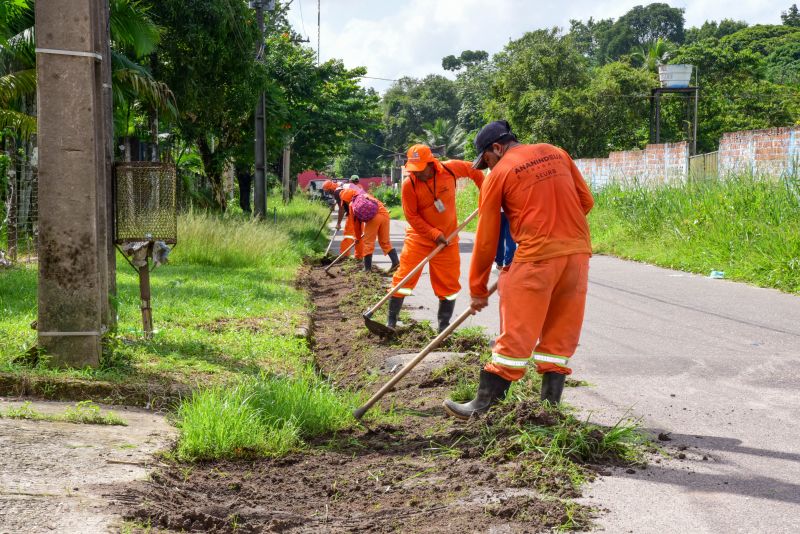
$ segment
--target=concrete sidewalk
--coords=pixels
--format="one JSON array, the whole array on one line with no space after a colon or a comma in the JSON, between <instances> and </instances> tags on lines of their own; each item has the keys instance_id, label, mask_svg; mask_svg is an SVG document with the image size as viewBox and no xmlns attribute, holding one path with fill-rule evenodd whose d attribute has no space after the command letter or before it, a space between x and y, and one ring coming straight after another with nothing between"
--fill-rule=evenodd
<instances>
[{"instance_id":1,"label":"concrete sidewalk","mask_svg":"<svg viewBox=\"0 0 800 534\"><path fill-rule=\"evenodd\" d=\"M610 532L658 533L669 532L716 533L747 532L794 533L800 531L800 362L800 297L769 290L597 255L591 259L589 294L581 344L573 360L574 378L588 381L592 386L565 390L565 401L600 423L611 424L628 415L641 419L643 425L655 433L668 433L672 441L661 443L686 458L666 458L634 473L617 470L588 487L586 502L608 512L600 514L597 524ZM434 320L437 304L425 273L413 296L405 301L414 318ZM468 272L473 234L461 233L462 291L455 313L463 311L468 303ZM465 326L481 326L494 336L500 327L495 296L487 309L469 320ZM400 250L405 222L392 221L392 239ZM378 254L374 264L386 268L389 259Z\"/></svg>"}]
</instances>

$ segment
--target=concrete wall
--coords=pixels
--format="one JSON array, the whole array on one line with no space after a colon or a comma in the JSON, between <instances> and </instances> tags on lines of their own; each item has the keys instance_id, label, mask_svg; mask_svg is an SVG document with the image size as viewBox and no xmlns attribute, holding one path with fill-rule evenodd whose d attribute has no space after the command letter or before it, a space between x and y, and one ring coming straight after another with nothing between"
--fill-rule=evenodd
<instances>
[{"instance_id":1,"label":"concrete wall","mask_svg":"<svg viewBox=\"0 0 800 534\"><path fill-rule=\"evenodd\" d=\"M800 173L800 127L784 127L759 130L752 130L732 132L724 134L720 142L719 153L719 173L723 176L728 173L735 172L751 172L758 175L780 176L785 173Z\"/></svg>"},{"instance_id":2,"label":"concrete wall","mask_svg":"<svg viewBox=\"0 0 800 534\"><path fill-rule=\"evenodd\" d=\"M649 145L643 150L612 152L608 158L588 158L575 160L576 165L581 171L586 181L596 187L601 187L611 182L629 183L635 181L642 183L657 184L678 181L685 181L688 173L688 144L684 142L675 143L655 144Z\"/></svg>"}]
</instances>

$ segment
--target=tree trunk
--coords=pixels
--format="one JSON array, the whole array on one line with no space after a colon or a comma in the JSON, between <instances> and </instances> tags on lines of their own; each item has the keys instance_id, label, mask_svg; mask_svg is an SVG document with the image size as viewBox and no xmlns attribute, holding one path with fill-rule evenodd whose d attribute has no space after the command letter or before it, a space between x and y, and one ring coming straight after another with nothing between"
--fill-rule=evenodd
<instances>
[{"instance_id":1,"label":"tree trunk","mask_svg":"<svg viewBox=\"0 0 800 534\"><path fill-rule=\"evenodd\" d=\"M197 142L198 149L202 160L206 176L209 180L211 187L214 201L221 211L226 211L227 201L224 191L223 176L223 167L217 160L214 153L205 138L201 138Z\"/></svg>"}]
</instances>

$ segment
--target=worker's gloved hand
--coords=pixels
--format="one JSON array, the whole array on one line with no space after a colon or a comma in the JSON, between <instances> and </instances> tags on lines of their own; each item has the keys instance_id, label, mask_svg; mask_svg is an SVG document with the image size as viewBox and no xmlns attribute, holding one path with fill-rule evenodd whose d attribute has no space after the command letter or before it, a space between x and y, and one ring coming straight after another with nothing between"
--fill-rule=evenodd
<instances>
[{"instance_id":1,"label":"worker's gloved hand","mask_svg":"<svg viewBox=\"0 0 800 534\"><path fill-rule=\"evenodd\" d=\"M476 312L480 311L485 308L488 304L488 297L471 297L471 308Z\"/></svg>"},{"instance_id":2,"label":"worker's gloved hand","mask_svg":"<svg viewBox=\"0 0 800 534\"><path fill-rule=\"evenodd\" d=\"M341 224L337 224L336 226L336 230L339 231L341 230Z\"/></svg>"},{"instance_id":3,"label":"worker's gloved hand","mask_svg":"<svg viewBox=\"0 0 800 534\"><path fill-rule=\"evenodd\" d=\"M443 245L447 246L449 244L446 238L442 235L441 235L437 237L436 240L437 245Z\"/></svg>"}]
</instances>

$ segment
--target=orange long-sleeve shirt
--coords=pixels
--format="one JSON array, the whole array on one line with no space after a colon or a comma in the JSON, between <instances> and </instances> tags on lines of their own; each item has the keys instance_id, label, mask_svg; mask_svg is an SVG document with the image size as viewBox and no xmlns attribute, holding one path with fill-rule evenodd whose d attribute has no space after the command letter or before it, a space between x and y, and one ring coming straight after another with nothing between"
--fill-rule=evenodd
<instances>
[{"instance_id":1,"label":"orange long-sleeve shirt","mask_svg":"<svg viewBox=\"0 0 800 534\"><path fill-rule=\"evenodd\" d=\"M458 226L456 207L456 180L463 177L470 178L480 190L484 180L483 172L472 168L471 162L459 160L450 160L444 163L436 162L437 168L435 179L431 178L426 182L419 181L412 174L403 181L401 196L404 215L410 226L407 230L407 239L431 244L440 236L448 237ZM441 214L434 204L437 198L443 202L445 209ZM442 166L446 166L449 171L445 170Z\"/></svg>"},{"instance_id":2,"label":"orange long-sleeve shirt","mask_svg":"<svg viewBox=\"0 0 800 534\"><path fill-rule=\"evenodd\" d=\"M488 296L487 285L496 251L500 230L500 211L502 207L509 221L512 238L518 245L513 262L534 262L554 257L582 253L591 253L591 240L586 216L594 205L593 197L580 172L568 154L560 148L547 144L518 145L510 148L488 176L480 193L478 226L470 270L470 292L475 298Z\"/></svg>"}]
</instances>

